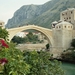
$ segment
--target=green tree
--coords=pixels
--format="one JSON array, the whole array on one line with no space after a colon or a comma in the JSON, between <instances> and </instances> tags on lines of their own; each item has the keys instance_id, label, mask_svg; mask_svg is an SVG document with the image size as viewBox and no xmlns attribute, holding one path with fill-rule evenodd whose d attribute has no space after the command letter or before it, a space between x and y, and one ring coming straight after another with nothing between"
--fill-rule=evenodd
<instances>
[{"instance_id":1,"label":"green tree","mask_svg":"<svg viewBox=\"0 0 75 75\"><path fill-rule=\"evenodd\" d=\"M36 43L38 40L38 36L37 35L33 35L32 32L29 32L29 34L27 34L27 36L23 38L18 36L14 36L12 40L12 42L19 44L20 43L24 43L31 42Z\"/></svg>"},{"instance_id":2,"label":"green tree","mask_svg":"<svg viewBox=\"0 0 75 75\"><path fill-rule=\"evenodd\" d=\"M33 39L33 33L31 32L30 31L28 35L27 33L27 36L30 41L30 43Z\"/></svg>"},{"instance_id":3,"label":"green tree","mask_svg":"<svg viewBox=\"0 0 75 75\"><path fill-rule=\"evenodd\" d=\"M46 49L49 49L49 44L50 43L46 44Z\"/></svg>"},{"instance_id":4,"label":"green tree","mask_svg":"<svg viewBox=\"0 0 75 75\"><path fill-rule=\"evenodd\" d=\"M30 31L28 35L27 33L27 36L29 40L29 42L33 42L38 41L38 36L37 35L33 35L32 31L31 33Z\"/></svg>"},{"instance_id":5,"label":"green tree","mask_svg":"<svg viewBox=\"0 0 75 75\"><path fill-rule=\"evenodd\" d=\"M20 37L18 36L14 36L12 40L13 42L19 44L20 43L24 43L25 42L25 38Z\"/></svg>"},{"instance_id":6,"label":"green tree","mask_svg":"<svg viewBox=\"0 0 75 75\"><path fill-rule=\"evenodd\" d=\"M8 31L6 29L2 29L0 26L0 38L4 38L7 42L8 38Z\"/></svg>"},{"instance_id":7,"label":"green tree","mask_svg":"<svg viewBox=\"0 0 75 75\"><path fill-rule=\"evenodd\" d=\"M7 48L0 46L0 74L2 75L25 75L30 72L29 69L30 71L30 66L24 61L23 56L23 52L22 52L19 50L15 48L15 44L11 43L9 43L9 48ZM8 34L9 33L5 30L7 29L4 29L0 28L0 38L5 38L3 39L7 40ZM1 74L1 73L2 73L3 74Z\"/></svg>"},{"instance_id":8,"label":"green tree","mask_svg":"<svg viewBox=\"0 0 75 75\"><path fill-rule=\"evenodd\" d=\"M47 52L42 52L42 51L38 53L35 51L30 51L32 52L25 51L24 54L24 58L25 62L31 66L30 71L30 73L26 75L64 75L64 73L60 67L60 65L61 63L56 60L52 61L48 60L50 59L50 54Z\"/></svg>"},{"instance_id":9,"label":"green tree","mask_svg":"<svg viewBox=\"0 0 75 75\"><path fill-rule=\"evenodd\" d=\"M75 48L75 39L73 39L71 43L71 46Z\"/></svg>"},{"instance_id":10,"label":"green tree","mask_svg":"<svg viewBox=\"0 0 75 75\"><path fill-rule=\"evenodd\" d=\"M25 74L26 75L27 73L29 73L30 67L23 59L23 52L20 51L21 51L15 48L15 44L12 43L10 43L9 48L4 48L0 51L0 59L4 58L7 59L8 63L5 64L5 65L2 65L4 68L2 69L3 70L3 75L24 75ZM2 64L4 64L2 63ZM1 64L0 64L1 65ZM0 67L1 67L1 66Z\"/></svg>"}]
</instances>

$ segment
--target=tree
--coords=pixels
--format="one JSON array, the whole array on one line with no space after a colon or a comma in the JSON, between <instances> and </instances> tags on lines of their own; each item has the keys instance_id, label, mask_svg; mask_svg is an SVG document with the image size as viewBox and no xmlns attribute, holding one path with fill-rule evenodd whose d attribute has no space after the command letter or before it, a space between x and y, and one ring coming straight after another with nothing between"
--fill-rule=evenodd
<instances>
[{"instance_id":1,"label":"tree","mask_svg":"<svg viewBox=\"0 0 75 75\"><path fill-rule=\"evenodd\" d=\"M25 75L23 74L27 75L25 74L29 73L30 67L23 59L23 52L19 51L21 50L16 49L14 44L12 43L10 43L9 48L2 48L2 50L0 50L0 72L2 68L3 73L2 71L3 75ZM4 65L4 63L5 63L5 64Z\"/></svg>"},{"instance_id":2,"label":"tree","mask_svg":"<svg viewBox=\"0 0 75 75\"><path fill-rule=\"evenodd\" d=\"M26 35L28 36L21 38L23 37L15 36L14 37L12 40L12 42L19 44L20 43L24 43L31 42L36 43L38 40L38 36L37 35L33 35L32 32L28 32L30 33Z\"/></svg>"},{"instance_id":3,"label":"tree","mask_svg":"<svg viewBox=\"0 0 75 75\"><path fill-rule=\"evenodd\" d=\"M7 42L8 40L8 31L6 29L2 29L0 26L0 38L2 38L6 40Z\"/></svg>"},{"instance_id":4,"label":"tree","mask_svg":"<svg viewBox=\"0 0 75 75\"><path fill-rule=\"evenodd\" d=\"M36 51L30 51L32 52L25 51L24 54L24 58L25 62L31 66L30 69L30 73L26 75L64 75L64 73L60 67L60 65L61 63L56 60L52 61L48 59L50 59L50 54L47 52L40 51L38 54Z\"/></svg>"},{"instance_id":5,"label":"tree","mask_svg":"<svg viewBox=\"0 0 75 75\"><path fill-rule=\"evenodd\" d=\"M28 35L27 33L27 36L29 40L29 42L33 42L38 41L38 36L37 35L33 35L32 31L31 33L30 31Z\"/></svg>"},{"instance_id":6,"label":"tree","mask_svg":"<svg viewBox=\"0 0 75 75\"><path fill-rule=\"evenodd\" d=\"M75 48L75 39L73 39L71 43L71 46Z\"/></svg>"},{"instance_id":7,"label":"tree","mask_svg":"<svg viewBox=\"0 0 75 75\"><path fill-rule=\"evenodd\" d=\"M49 49L49 44L50 43L46 44L46 49Z\"/></svg>"},{"instance_id":8,"label":"tree","mask_svg":"<svg viewBox=\"0 0 75 75\"><path fill-rule=\"evenodd\" d=\"M25 38L23 38L18 36L14 36L14 39L13 37L12 42L19 44L20 43L24 43L25 42Z\"/></svg>"},{"instance_id":9,"label":"tree","mask_svg":"<svg viewBox=\"0 0 75 75\"><path fill-rule=\"evenodd\" d=\"M33 39L33 35L32 32L29 32L29 34L27 34L27 36L30 41L30 43Z\"/></svg>"},{"instance_id":10,"label":"tree","mask_svg":"<svg viewBox=\"0 0 75 75\"><path fill-rule=\"evenodd\" d=\"M9 48L8 45L7 46L4 40L0 40L1 43L0 48L0 74L2 75L25 75L23 74L27 75L25 74L29 73L30 67L24 60L23 57L23 52L22 52L19 50L15 48L15 44L11 43L9 43ZM7 29L4 29L0 28L0 38L5 38L3 39L7 40L8 34L9 33L5 30ZM3 74L1 74L1 73L2 73Z\"/></svg>"}]
</instances>

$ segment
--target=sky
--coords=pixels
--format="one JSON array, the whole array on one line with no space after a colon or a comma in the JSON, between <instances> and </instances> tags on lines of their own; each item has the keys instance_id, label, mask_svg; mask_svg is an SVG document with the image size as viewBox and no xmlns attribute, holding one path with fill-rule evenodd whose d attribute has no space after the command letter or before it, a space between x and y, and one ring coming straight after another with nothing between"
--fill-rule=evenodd
<instances>
[{"instance_id":1,"label":"sky","mask_svg":"<svg viewBox=\"0 0 75 75\"><path fill-rule=\"evenodd\" d=\"M51 0L0 0L0 20L4 21L5 23L6 24L8 20L9 19L13 17L14 12L24 5L28 5L33 4L38 5L43 4Z\"/></svg>"}]
</instances>

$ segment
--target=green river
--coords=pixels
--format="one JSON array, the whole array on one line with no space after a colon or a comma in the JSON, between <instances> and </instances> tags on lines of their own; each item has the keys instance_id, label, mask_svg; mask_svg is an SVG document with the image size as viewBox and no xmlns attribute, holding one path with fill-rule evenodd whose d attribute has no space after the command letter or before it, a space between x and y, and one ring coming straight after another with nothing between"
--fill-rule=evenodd
<instances>
[{"instance_id":1,"label":"green river","mask_svg":"<svg viewBox=\"0 0 75 75\"><path fill-rule=\"evenodd\" d=\"M65 75L75 75L75 64L66 63L62 63L62 67L65 72Z\"/></svg>"}]
</instances>

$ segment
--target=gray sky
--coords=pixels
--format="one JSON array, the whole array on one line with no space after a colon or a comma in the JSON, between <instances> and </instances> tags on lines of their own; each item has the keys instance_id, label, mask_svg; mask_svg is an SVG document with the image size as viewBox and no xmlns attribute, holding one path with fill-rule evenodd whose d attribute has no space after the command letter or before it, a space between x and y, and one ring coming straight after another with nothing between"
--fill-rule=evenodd
<instances>
[{"instance_id":1,"label":"gray sky","mask_svg":"<svg viewBox=\"0 0 75 75\"><path fill-rule=\"evenodd\" d=\"M0 20L3 20L6 24L8 20L9 19L13 16L14 12L20 8L21 6L25 5L34 4L38 5L43 4L51 0L1 0L0 3Z\"/></svg>"}]
</instances>

